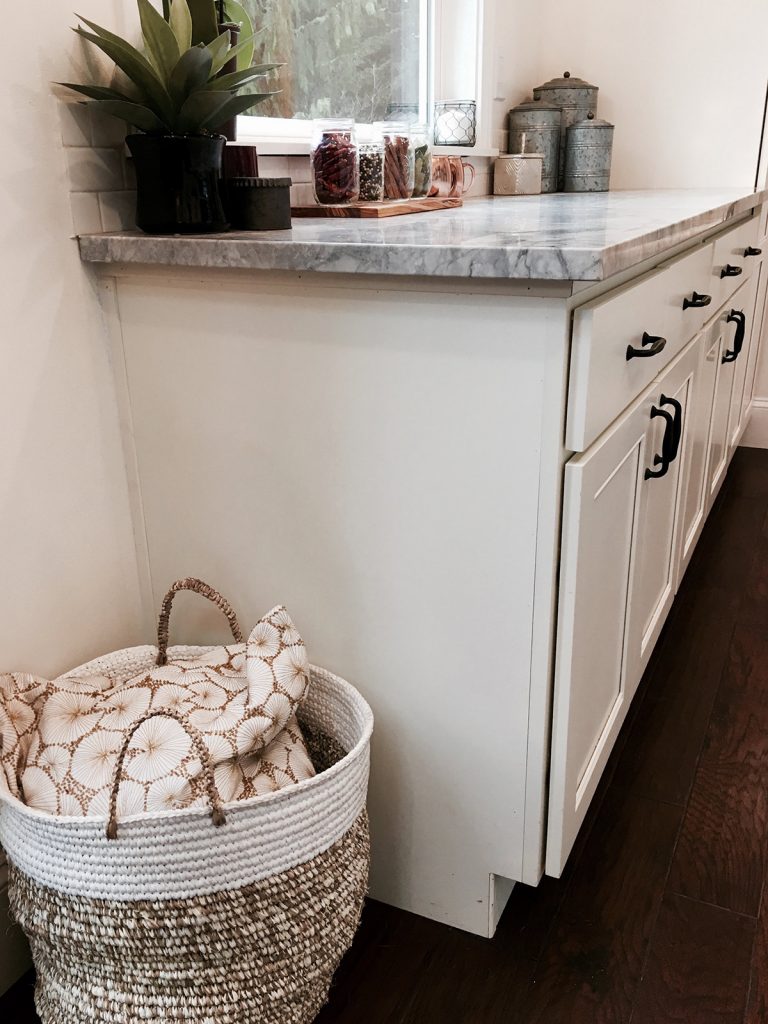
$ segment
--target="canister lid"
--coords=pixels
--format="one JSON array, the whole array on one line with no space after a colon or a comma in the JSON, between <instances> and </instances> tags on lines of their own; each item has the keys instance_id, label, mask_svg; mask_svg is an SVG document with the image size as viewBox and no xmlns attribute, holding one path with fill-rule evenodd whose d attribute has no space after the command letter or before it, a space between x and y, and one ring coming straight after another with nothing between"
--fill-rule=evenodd
<instances>
[{"instance_id":1,"label":"canister lid","mask_svg":"<svg viewBox=\"0 0 768 1024\"><path fill-rule=\"evenodd\" d=\"M534 93L544 90L565 89L590 90L598 91L598 87L591 84L577 77L573 77L569 71L566 71L561 78L554 78L535 88Z\"/></svg>"},{"instance_id":2,"label":"canister lid","mask_svg":"<svg viewBox=\"0 0 768 1024\"><path fill-rule=\"evenodd\" d=\"M254 177L233 177L226 180L227 186L238 188L239 187L266 188L277 187L282 188L292 186L292 179L289 177L276 178Z\"/></svg>"},{"instance_id":3,"label":"canister lid","mask_svg":"<svg viewBox=\"0 0 768 1024\"><path fill-rule=\"evenodd\" d=\"M580 120L568 127L569 132L573 128L577 128L582 129L586 128L597 129L612 129L616 126L604 119L596 118L594 114L590 112L586 119Z\"/></svg>"},{"instance_id":4,"label":"canister lid","mask_svg":"<svg viewBox=\"0 0 768 1024\"><path fill-rule=\"evenodd\" d=\"M524 102L511 109L510 113L530 111L554 111L561 112L561 108L557 105L541 100L533 99Z\"/></svg>"}]
</instances>

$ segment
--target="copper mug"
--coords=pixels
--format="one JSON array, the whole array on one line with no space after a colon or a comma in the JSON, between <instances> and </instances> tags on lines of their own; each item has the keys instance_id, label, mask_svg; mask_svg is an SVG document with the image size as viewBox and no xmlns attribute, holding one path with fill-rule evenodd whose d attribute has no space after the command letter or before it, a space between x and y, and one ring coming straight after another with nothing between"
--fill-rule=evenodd
<instances>
[{"instance_id":1,"label":"copper mug","mask_svg":"<svg viewBox=\"0 0 768 1024\"><path fill-rule=\"evenodd\" d=\"M429 194L431 197L448 198L462 197L471 187L475 179L475 169L472 164L464 162L461 156L450 156L432 155L432 187Z\"/></svg>"}]
</instances>

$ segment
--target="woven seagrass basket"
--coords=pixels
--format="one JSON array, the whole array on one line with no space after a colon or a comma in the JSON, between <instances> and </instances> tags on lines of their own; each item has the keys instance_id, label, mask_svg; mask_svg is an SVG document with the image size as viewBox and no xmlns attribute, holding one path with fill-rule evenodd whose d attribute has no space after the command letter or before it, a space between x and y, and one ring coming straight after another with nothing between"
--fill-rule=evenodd
<instances>
[{"instance_id":1,"label":"woven seagrass basket","mask_svg":"<svg viewBox=\"0 0 768 1024\"><path fill-rule=\"evenodd\" d=\"M369 843L366 801L373 713L352 685L320 668L312 667L309 693L298 716L318 775L272 794L221 804L212 772L207 782L212 808L143 813L116 821L114 810L110 820L92 817L58 817L30 808L0 789L0 840L8 859L11 908L30 942L37 973L36 1005L43 1024L138 1024L182 1021L197 1024L310 1024L325 1003L334 971L357 930L368 880ZM74 669L70 675L105 673L129 678L157 664L159 648L147 646L117 652ZM171 647L170 660L195 657L211 647Z\"/></svg>"}]
</instances>

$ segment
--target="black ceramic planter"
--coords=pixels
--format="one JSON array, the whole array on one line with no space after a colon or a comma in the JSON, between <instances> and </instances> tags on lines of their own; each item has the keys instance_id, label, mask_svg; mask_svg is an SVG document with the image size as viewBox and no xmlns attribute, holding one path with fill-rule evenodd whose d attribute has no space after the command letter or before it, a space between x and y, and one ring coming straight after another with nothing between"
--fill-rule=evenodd
<instances>
[{"instance_id":1,"label":"black ceramic planter","mask_svg":"<svg viewBox=\"0 0 768 1024\"><path fill-rule=\"evenodd\" d=\"M133 134L127 137L126 142L134 160L137 182L137 226L146 233L163 234L219 232L228 228L219 190L223 150L226 141L223 137L191 136L160 136Z\"/></svg>"}]
</instances>

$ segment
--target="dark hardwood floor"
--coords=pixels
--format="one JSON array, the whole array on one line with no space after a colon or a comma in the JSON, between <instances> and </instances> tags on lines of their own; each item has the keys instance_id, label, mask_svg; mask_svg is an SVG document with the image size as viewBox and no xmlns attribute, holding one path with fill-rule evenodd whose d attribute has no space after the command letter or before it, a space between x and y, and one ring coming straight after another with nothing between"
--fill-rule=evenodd
<instances>
[{"instance_id":1,"label":"dark hardwood floor","mask_svg":"<svg viewBox=\"0 0 768 1024\"><path fill-rule=\"evenodd\" d=\"M765 891L768 829L768 452L739 449L562 880L545 879L537 889L516 886L494 941L479 939L371 901L356 941L343 964L318 1024L711 1024L768 1024L768 895ZM2 1024L33 1024L32 980L26 977L0 1001Z\"/></svg>"}]
</instances>

